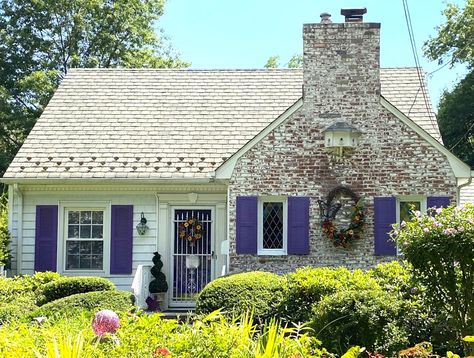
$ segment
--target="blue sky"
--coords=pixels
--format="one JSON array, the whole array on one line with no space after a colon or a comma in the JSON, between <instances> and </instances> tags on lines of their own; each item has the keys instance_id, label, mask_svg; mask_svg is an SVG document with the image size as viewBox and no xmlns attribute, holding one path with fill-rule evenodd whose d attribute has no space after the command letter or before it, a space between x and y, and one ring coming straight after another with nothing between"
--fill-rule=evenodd
<instances>
[{"instance_id":1,"label":"blue sky","mask_svg":"<svg viewBox=\"0 0 474 358\"><path fill-rule=\"evenodd\" d=\"M334 0L330 1L314 0L295 0L291 1L275 0L167 0L163 17L159 20L159 25L170 39L171 44L180 54L181 58L192 63L192 68L263 68L268 58L273 55L279 55L283 66L293 54L302 53L302 24L319 22L321 12L331 12L333 22L344 22L343 18L340 14L340 8L366 7L368 11L363 21L381 23L381 67L390 67L413 66L414 62L403 10L402 0ZM437 62L429 61L423 57L421 48L425 41L436 34L435 27L445 21L442 12L447 2L440 0L408 0L418 53L422 67L428 73L439 68ZM436 107L443 89L452 88L453 84L464 77L466 70L462 65L452 69L448 66L428 77L428 84L431 98ZM462 5L464 0L451 0Z\"/></svg>"}]
</instances>

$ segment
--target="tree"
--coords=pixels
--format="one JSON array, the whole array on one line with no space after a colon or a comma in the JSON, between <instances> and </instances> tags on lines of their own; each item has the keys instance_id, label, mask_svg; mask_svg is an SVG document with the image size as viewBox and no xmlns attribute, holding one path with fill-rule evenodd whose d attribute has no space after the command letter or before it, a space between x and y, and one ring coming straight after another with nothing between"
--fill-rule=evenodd
<instances>
[{"instance_id":1,"label":"tree","mask_svg":"<svg viewBox=\"0 0 474 358\"><path fill-rule=\"evenodd\" d=\"M301 68L303 64L303 56L301 55L296 54L291 57L289 61L286 65L287 68ZM267 62L264 67L267 68L276 68L280 67L280 62L279 64L280 57L278 56L271 56L267 61Z\"/></svg>"},{"instance_id":2,"label":"tree","mask_svg":"<svg viewBox=\"0 0 474 358\"><path fill-rule=\"evenodd\" d=\"M454 4L448 4L444 12L446 22L438 27L438 32L436 36L429 39L424 45L424 53L430 60L437 60L439 64L448 64L465 63L471 71L451 92L445 91L441 99L438 110L438 124L446 147L472 167L474 166L474 107L472 100L474 92L474 0L466 0L464 10Z\"/></svg>"},{"instance_id":3,"label":"tree","mask_svg":"<svg viewBox=\"0 0 474 358\"><path fill-rule=\"evenodd\" d=\"M155 23L163 12L164 0L3 0L0 5L0 176L4 172L54 92L57 86L70 67L181 67L189 65L179 60L164 39L159 37L154 28Z\"/></svg>"},{"instance_id":4,"label":"tree","mask_svg":"<svg viewBox=\"0 0 474 358\"><path fill-rule=\"evenodd\" d=\"M438 122L445 145L462 160L474 168L474 71L472 71L462 80L461 80L451 92L445 91L440 100L438 112Z\"/></svg>"},{"instance_id":5,"label":"tree","mask_svg":"<svg viewBox=\"0 0 474 358\"><path fill-rule=\"evenodd\" d=\"M474 0L466 0L466 4L463 10L459 6L454 4L448 4L443 13L446 18L446 22L438 27L438 32L437 36L428 40L424 45L424 52L427 57L432 60L437 60L441 65L447 58L451 64L457 63L466 63L472 68L474 64Z\"/></svg>"},{"instance_id":6,"label":"tree","mask_svg":"<svg viewBox=\"0 0 474 358\"><path fill-rule=\"evenodd\" d=\"M434 307L448 314L445 326L452 326L456 332L460 342L462 337L472 334L474 328L474 205L467 205L463 207L450 207L429 212L426 216L416 211L409 222L403 222L392 231L392 236L397 243L406 260L412 265L416 279L425 286L428 299ZM470 346L464 342L465 356L472 354Z\"/></svg>"}]
</instances>

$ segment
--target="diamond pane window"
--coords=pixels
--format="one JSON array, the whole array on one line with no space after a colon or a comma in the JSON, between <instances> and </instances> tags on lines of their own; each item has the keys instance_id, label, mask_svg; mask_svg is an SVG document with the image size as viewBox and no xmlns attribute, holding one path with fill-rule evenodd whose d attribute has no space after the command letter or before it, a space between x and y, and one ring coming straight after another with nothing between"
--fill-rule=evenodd
<instances>
[{"instance_id":1,"label":"diamond pane window","mask_svg":"<svg viewBox=\"0 0 474 358\"><path fill-rule=\"evenodd\" d=\"M69 211L67 217L67 234L65 250L66 250L66 270L103 270L104 245L103 238L103 211L98 211L88 210L86 211Z\"/></svg>"},{"instance_id":2,"label":"diamond pane window","mask_svg":"<svg viewBox=\"0 0 474 358\"><path fill-rule=\"evenodd\" d=\"M283 233L284 229L283 220L283 202L263 202L263 249L283 249Z\"/></svg>"}]
</instances>

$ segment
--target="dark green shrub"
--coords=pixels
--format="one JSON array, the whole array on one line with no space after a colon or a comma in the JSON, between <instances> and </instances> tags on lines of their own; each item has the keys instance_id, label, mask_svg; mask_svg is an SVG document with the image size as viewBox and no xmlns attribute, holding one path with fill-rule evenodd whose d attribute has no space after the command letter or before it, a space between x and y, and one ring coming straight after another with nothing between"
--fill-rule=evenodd
<instances>
[{"instance_id":1,"label":"dark green shrub","mask_svg":"<svg viewBox=\"0 0 474 358\"><path fill-rule=\"evenodd\" d=\"M392 355L399 350L409 345L408 332L404 325L400 323L405 313L403 302L395 295L379 289L371 290L343 290L325 297L313 307L313 318L311 324L316 336L328 350L342 354L349 346L358 345L366 347L369 351Z\"/></svg>"},{"instance_id":2,"label":"dark green shrub","mask_svg":"<svg viewBox=\"0 0 474 358\"><path fill-rule=\"evenodd\" d=\"M161 260L161 255L156 251L152 260L154 264L150 271L154 279L150 282L149 287L149 293L163 293L168 291L168 286L165 274L161 270L163 266L163 262Z\"/></svg>"},{"instance_id":3,"label":"dark green shrub","mask_svg":"<svg viewBox=\"0 0 474 358\"><path fill-rule=\"evenodd\" d=\"M201 292L198 297L196 305L196 312L199 314L206 314L218 309L222 309L229 316L233 315L237 316L247 311L253 311L255 319L261 321L275 314L277 308L281 303L286 293L285 278L272 273L259 271L250 272L235 274L219 278L209 283Z\"/></svg>"},{"instance_id":4,"label":"dark green shrub","mask_svg":"<svg viewBox=\"0 0 474 358\"><path fill-rule=\"evenodd\" d=\"M10 247L11 237L10 233L8 229L8 214L5 196L1 196L0 199L0 266L4 266L9 269L10 265L10 260L11 256Z\"/></svg>"},{"instance_id":5,"label":"dark green shrub","mask_svg":"<svg viewBox=\"0 0 474 358\"><path fill-rule=\"evenodd\" d=\"M76 294L97 291L101 291L114 290L115 288L114 284L110 281L104 278L98 277L65 277L46 284L39 288L37 292L38 296L37 300L38 306L58 299Z\"/></svg>"},{"instance_id":6,"label":"dark green shrub","mask_svg":"<svg viewBox=\"0 0 474 358\"><path fill-rule=\"evenodd\" d=\"M280 317L289 322L308 322L311 318L311 308L313 304L318 302L326 296L343 289L353 289L362 290L375 288L379 287L377 281L361 270L356 270L352 272L345 268L329 268L325 267L319 268L304 267L296 270L295 272L288 275L288 291L285 299L279 308Z\"/></svg>"},{"instance_id":7,"label":"dark green shrub","mask_svg":"<svg viewBox=\"0 0 474 358\"><path fill-rule=\"evenodd\" d=\"M83 314L89 315L93 316L98 310L108 309L117 312L122 312L129 311L133 308L134 298L133 294L127 291L109 290L75 294L70 296L58 299L42 306L31 314L31 317L45 316L52 319L59 318L73 318Z\"/></svg>"}]
</instances>

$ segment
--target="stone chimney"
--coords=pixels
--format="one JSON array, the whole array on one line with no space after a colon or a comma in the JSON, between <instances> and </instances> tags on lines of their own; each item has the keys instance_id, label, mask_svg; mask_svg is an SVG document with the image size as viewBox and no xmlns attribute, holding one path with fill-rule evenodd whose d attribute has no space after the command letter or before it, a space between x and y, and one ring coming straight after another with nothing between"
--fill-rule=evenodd
<instances>
[{"instance_id":1,"label":"stone chimney","mask_svg":"<svg viewBox=\"0 0 474 358\"><path fill-rule=\"evenodd\" d=\"M304 95L305 113L315 118L322 117L339 117L350 123L357 119L362 119L378 110L380 90L380 66L379 62L380 42L380 23L363 23L363 15L367 11L363 9L341 9L341 14L345 16L345 23L333 23L328 13L321 14L321 23L311 24L305 24L303 28L304 52L303 60L304 78Z\"/></svg>"}]
</instances>

